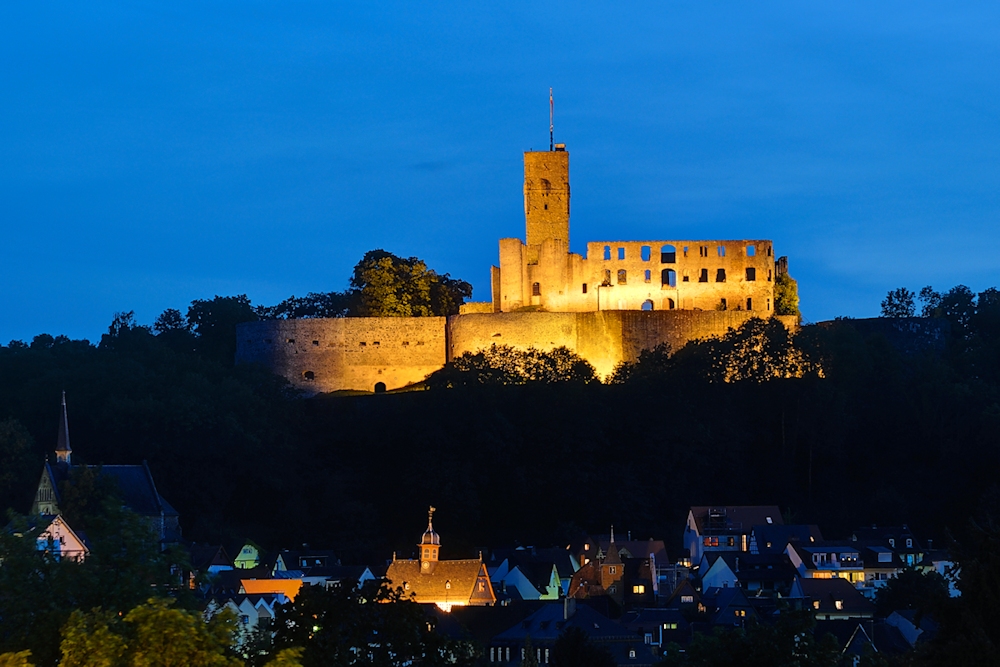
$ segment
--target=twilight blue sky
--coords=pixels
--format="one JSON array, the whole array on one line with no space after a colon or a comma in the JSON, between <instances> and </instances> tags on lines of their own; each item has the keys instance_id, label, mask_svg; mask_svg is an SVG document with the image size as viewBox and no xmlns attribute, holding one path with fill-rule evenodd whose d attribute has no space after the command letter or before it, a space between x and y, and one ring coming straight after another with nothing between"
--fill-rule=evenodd
<instances>
[{"instance_id":1,"label":"twilight blue sky","mask_svg":"<svg viewBox=\"0 0 1000 667\"><path fill-rule=\"evenodd\" d=\"M367 249L382 247L474 283L476 300L486 300L499 237L523 235L521 151L548 147L548 87L556 94L556 138L571 150L572 246L580 252L588 240L772 238L798 281L806 320L875 315L888 288L997 285L1000 266L1000 3L838 2L475 3L199 2L56 2L4 4L0 19L0 342L45 332L98 339L116 311L134 310L141 323L198 298L246 293L256 304L345 287L350 270Z\"/></svg>"}]
</instances>

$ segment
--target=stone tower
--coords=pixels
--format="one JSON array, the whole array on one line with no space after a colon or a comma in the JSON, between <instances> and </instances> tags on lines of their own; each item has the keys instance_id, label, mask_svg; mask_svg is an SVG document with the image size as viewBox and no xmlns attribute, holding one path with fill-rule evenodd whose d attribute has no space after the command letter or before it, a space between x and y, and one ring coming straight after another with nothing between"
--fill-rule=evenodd
<instances>
[{"instance_id":1,"label":"stone tower","mask_svg":"<svg viewBox=\"0 0 1000 667\"><path fill-rule=\"evenodd\" d=\"M546 239L561 239L568 247L569 239L570 195L569 176L569 156L564 144L555 144L555 150L524 152L524 199L526 226L526 242L530 261L537 261L538 248Z\"/></svg>"}]
</instances>

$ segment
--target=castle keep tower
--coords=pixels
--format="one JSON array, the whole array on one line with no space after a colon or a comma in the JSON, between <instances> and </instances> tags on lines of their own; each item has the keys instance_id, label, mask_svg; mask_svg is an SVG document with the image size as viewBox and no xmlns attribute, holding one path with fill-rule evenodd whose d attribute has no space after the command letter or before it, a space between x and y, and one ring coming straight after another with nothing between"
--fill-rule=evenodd
<instances>
[{"instance_id":1,"label":"castle keep tower","mask_svg":"<svg viewBox=\"0 0 1000 667\"><path fill-rule=\"evenodd\" d=\"M555 150L524 152L524 201L526 225L526 244L529 249L529 261L537 261L539 247L546 239L561 239L568 247L569 241L570 192L569 179L569 156L564 144L555 144Z\"/></svg>"}]
</instances>

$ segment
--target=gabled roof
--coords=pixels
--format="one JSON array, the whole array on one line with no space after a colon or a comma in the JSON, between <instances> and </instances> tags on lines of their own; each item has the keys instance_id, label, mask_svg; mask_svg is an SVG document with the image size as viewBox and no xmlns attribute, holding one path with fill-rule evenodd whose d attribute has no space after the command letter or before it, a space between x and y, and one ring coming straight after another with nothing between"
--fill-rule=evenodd
<instances>
[{"instance_id":1,"label":"gabled roof","mask_svg":"<svg viewBox=\"0 0 1000 667\"><path fill-rule=\"evenodd\" d=\"M242 579L240 591L248 595L259 594L283 594L289 599L294 599L301 588L303 583L301 579Z\"/></svg>"},{"instance_id":2,"label":"gabled roof","mask_svg":"<svg viewBox=\"0 0 1000 667\"><path fill-rule=\"evenodd\" d=\"M187 547L189 558L189 564L196 570L206 570L210 567L217 566L232 567L232 561L228 557L224 549L221 545L213 545L193 543Z\"/></svg>"},{"instance_id":3,"label":"gabled roof","mask_svg":"<svg viewBox=\"0 0 1000 667\"><path fill-rule=\"evenodd\" d=\"M497 635L495 639L500 641L509 640L522 641L528 634L534 643L551 643L556 641L561 633L568 627L577 627L584 631L592 641L637 641L637 637L618 623L606 617L588 606L581 604L575 605L575 612L570 615L568 619L564 618L567 601L548 603L516 625Z\"/></svg>"},{"instance_id":4,"label":"gabled roof","mask_svg":"<svg viewBox=\"0 0 1000 667\"><path fill-rule=\"evenodd\" d=\"M168 517L178 517L179 513L158 493L147 463L139 465L116 465L86 466L86 468L99 471L100 477L114 480L115 488L123 503L132 511L143 516L160 516L161 512ZM68 480L73 469L80 467L46 463L46 468L56 490L62 482Z\"/></svg>"},{"instance_id":5,"label":"gabled roof","mask_svg":"<svg viewBox=\"0 0 1000 667\"><path fill-rule=\"evenodd\" d=\"M817 525L797 525L765 524L753 526L752 533L758 553L782 553L789 542L798 542L806 544L822 542L823 537Z\"/></svg>"},{"instance_id":6,"label":"gabled roof","mask_svg":"<svg viewBox=\"0 0 1000 667\"><path fill-rule=\"evenodd\" d=\"M615 545L620 556L627 558L647 558L652 555L658 564L666 566L669 562L664 541L650 539L648 540L616 540ZM600 539L598 545L601 553L607 553L610 545L610 539ZM622 556L622 552L626 553Z\"/></svg>"},{"instance_id":7,"label":"gabled roof","mask_svg":"<svg viewBox=\"0 0 1000 667\"><path fill-rule=\"evenodd\" d=\"M692 604L690 603L681 603L681 597L691 595L694 603L700 602L701 596L699 592L694 587L693 583L686 579L680 583L667 600L665 607L675 608L679 607L683 604Z\"/></svg>"},{"instance_id":8,"label":"gabled roof","mask_svg":"<svg viewBox=\"0 0 1000 667\"><path fill-rule=\"evenodd\" d=\"M818 614L849 614L870 615L874 614L874 605L861 594L850 582L843 578L817 579L801 577L794 580L792 597L798 597L797 593L801 593L801 597L808 598L814 602L819 601L819 607L812 607ZM841 604L839 608L837 604L838 600Z\"/></svg>"},{"instance_id":9,"label":"gabled roof","mask_svg":"<svg viewBox=\"0 0 1000 667\"><path fill-rule=\"evenodd\" d=\"M783 524L783 519L778 506L692 506L689 512L695 523L699 534L739 533L749 533L753 527L758 525Z\"/></svg>"},{"instance_id":10,"label":"gabled roof","mask_svg":"<svg viewBox=\"0 0 1000 667\"><path fill-rule=\"evenodd\" d=\"M441 560L434 563L432 570L426 571L421 570L421 561L415 559L392 560L385 575L393 587L404 587L404 596L412 596L417 603L433 603L448 602L456 604L468 604L475 596L477 582L480 576L489 577L484 563L479 559L453 560Z\"/></svg>"}]
</instances>

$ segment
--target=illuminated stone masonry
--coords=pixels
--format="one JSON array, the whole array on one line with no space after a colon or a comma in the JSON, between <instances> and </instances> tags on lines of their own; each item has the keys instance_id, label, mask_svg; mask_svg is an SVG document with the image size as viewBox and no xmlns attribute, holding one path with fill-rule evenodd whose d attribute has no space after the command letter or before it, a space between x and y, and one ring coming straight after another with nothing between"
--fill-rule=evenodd
<instances>
[{"instance_id":1,"label":"illuminated stone masonry","mask_svg":"<svg viewBox=\"0 0 1000 667\"><path fill-rule=\"evenodd\" d=\"M510 237L499 241L499 266L491 267L491 301L463 304L461 314L451 317L306 319L245 323L237 329L237 362L260 362L308 394L344 390L382 391L417 383L458 355L490 347L493 343L547 350L563 345L590 362L602 377L609 375L620 361L634 361L641 351L666 342L675 350L694 339L720 335L753 317L773 317L775 277L788 266L785 258L776 261L771 240L710 240L604 241L588 243L586 256L569 252L569 154L561 143L553 151L525 153L524 199L527 242ZM787 327L797 326L796 317L779 317Z\"/></svg>"}]
</instances>

